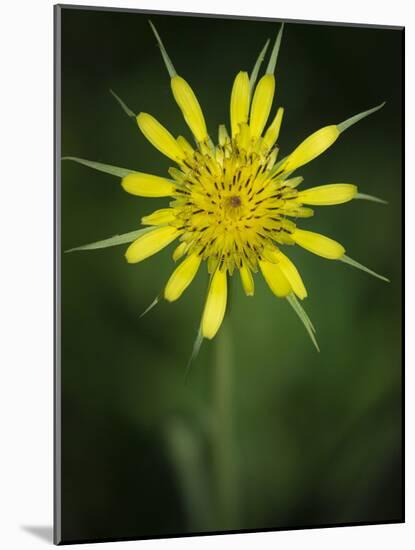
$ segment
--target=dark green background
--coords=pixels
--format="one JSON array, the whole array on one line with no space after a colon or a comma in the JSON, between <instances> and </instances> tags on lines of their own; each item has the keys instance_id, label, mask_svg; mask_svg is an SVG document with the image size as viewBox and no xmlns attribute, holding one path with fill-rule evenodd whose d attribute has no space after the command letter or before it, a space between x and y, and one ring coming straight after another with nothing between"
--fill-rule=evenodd
<instances>
[{"instance_id":1,"label":"dark green background","mask_svg":"<svg viewBox=\"0 0 415 550\"><path fill-rule=\"evenodd\" d=\"M343 242L350 256L392 279L389 285L338 262L330 262L299 249L288 250L301 271L310 295L304 305L317 327L321 353L315 352L302 326L286 302L276 299L258 276L255 297L246 299L235 276L230 317L234 352L233 403L229 410L233 423L233 472L237 481L238 520L225 525L210 502L213 483L210 426L214 402L215 342L205 342L185 384L184 373L205 299L207 278L204 268L179 302L160 305L141 320L139 315L164 285L173 267L169 249L135 266L125 263L124 247L62 255L62 540L157 536L223 529L254 529L402 520L401 373L402 30L287 23L278 62L276 105L286 108L280 140L282 156L313 131L386 101L385 108L347 131L328 152L300 171L307 186L338 182L357 183L361 191L388 199L388 206L359 201L330 208L318 208L314 219L301 221L301 227L319 231ZM154 115L175 134L190 136L170 93L169 80L145 14L62 9L62 154L77 156L164 176L171 162L153 149L108 93L112 87L135 112L145 111ZM279 25L271 21L242 20L151 15L179 73L189 80L202 105L211 135L216 139L218 123L228 122L230 89L237 71L250 70L265 39L275 37ZM141 216L167 204L167 199L143 199L124 193L117 178L68 162L62 164L62 250L136 229Z\"/></svg>"}]
</instances>

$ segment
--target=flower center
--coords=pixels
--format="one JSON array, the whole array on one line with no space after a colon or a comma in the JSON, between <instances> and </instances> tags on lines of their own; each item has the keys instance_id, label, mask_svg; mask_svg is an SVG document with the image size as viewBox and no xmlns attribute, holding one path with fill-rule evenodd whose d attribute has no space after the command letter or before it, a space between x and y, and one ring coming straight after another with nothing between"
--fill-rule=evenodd
<instances>
[{"instance_id":1,"label":"flower center","mask_svg":"<svg viewBox=\"0 0 415 550\"><path fill-rule=\"evenodd\" d=\"M232 196L229 198L229 202L230 206L236 208L241 206L241 200L239 196Z\"/></svg>"},{"instance_id":2,"label":"flower center","mask_svg":"<svg viewBox=\"0 0 415 550\"><path fill-rule=\"evenodd\" d=\"M253 270L257 270L257 261L267 256L267 251L274 250L276 244L294 244L290 236L295 227L294 223L286 218L286 206L298 193L284 183L279 176L271 171L276 158L271 159L269 152L248 152L239 149L238 144L232 141L225 147L218 146L214 152L208 149L188 156L183 170L170 169L170 173L178 182L176 200L172 204L176 209L177 225L183 232L180 240L186 243L188 254L195 253L208 261L208 270L212 273L217 265L224 265L229 273L245 264Z\"/></svg>"},{"instance_id":3,"label":"flower center","mask_svg":"<svg viewBox=\"0 0 415 550\"><path fill-rule=\"evenodd\" d=\"M233 195L226 196L223 201L223 210L224 220L223 220L225 224L229 222L230 226L239 221L243 218L244 214L243 202L240 196L232 194Z\"/></svg>"}]
</instances>

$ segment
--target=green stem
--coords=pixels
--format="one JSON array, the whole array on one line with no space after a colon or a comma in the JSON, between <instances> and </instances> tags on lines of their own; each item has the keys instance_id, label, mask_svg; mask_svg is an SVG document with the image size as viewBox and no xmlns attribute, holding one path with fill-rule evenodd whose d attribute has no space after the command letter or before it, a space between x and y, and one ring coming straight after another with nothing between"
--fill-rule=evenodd
<instances>
[{"instance_id":1,"label":"green stem","mask_svg":"<svg viewBox=\"0 0 415 550\"><path fill-rule=\"evenodd\" d=\"M211 493L206 475L203 453L203 446L200 435L192 429L190 425L179 418L172 418L167 426L166 435L171 461L177 475L178 483L180 487L187 518L189 530L198 531L213 529Z\"/></svg>"},{"instance_id":2,"label":"green stem","mask_svg":"<svg viewBox=\"0 0 415 550\"><path fill-rule=\"evenodd\" d=\"M214 394L214 413L213 454L218 517L220 529L228 530L237 528L235 464L233 449L233 424L232 420L233 404L232 382L233 378L233 366L232 339L230 321L227 314L216 339Z\"/></svg>"}]
</instances>

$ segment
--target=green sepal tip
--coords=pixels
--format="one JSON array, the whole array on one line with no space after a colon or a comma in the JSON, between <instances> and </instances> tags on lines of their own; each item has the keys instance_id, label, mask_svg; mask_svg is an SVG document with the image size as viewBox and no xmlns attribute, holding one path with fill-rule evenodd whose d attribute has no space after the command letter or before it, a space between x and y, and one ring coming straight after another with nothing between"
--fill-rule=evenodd
<instances>
[{"instance_id":1,"label":"green sepal tip","mask_svg":"<svg viewBox=\"0 0 415 550\"><path fill-rule=\"evenodd\" d=\"M193 346L191 355L186 366L185 377L186 379L190 371L190 369L194 361L197 357L204 339L203 337L202 330L201 326L200 326L197 333Z\"/></svg>"},{"instance_id":2,"label":"green sepal tip","mask_svg":"<svg viewBox=\"0 0 415 550\"><path fill-rule=\"evenodd\" d=\"M119 104L123 110L127 115L128 116L135 119L137 115L133 112L119 96L111 89L110 88L110 92Z\"/></svg>"},{"instance_id":3,"label":"green sepal tip","mask_svg":"<svg viewBox=\"0 0 415 550\"><path fill-rule=\"evenodd\" d=\"M313 344L318 352L321 352L317 342L315 334L315 329L309 317L299 301L295 295L292 292L286 299L297 315L303 324Z\"/></svg>"},{"instance_id":4,"label":"green sepal tip","mask_svg":"<svg viewBox=\"0 0 415 550\"><path fill-rule=\"evenodd\" d=\"M277 61L281 43L284 26L284 23L282 23L279 30L271 55L266 71L266 74L272 74L274 73Z\"/></svg>"},{"instance_id":5,"label":"green sepal tip","mask_svg":"<svg viewBox=\"0 0 415 550\"><path fill-rule=\"evenodd\" d=\"M251 94L252 94L258 75L259 70L262 63L265 57L268 48L270 43L270 39L268 39L265 44L265 45L262 49L255 63L254 67L250 76L250 82L249 80Z\"/></svg>"},{"instance_id":6,"label":"green sepal tip","mask_svg":"<svg viewBox=\"0 0 415 550\"><path fill-rule=\"evenodd\" d=\"M165 64L170 77L172 78L177 75L177 73L165 48L163 43L155 27L151 21L149 19L149 23L152 30L155 36L163 58Z\"/></svg>"},{"instance_id":7,"label":"green sepal tip","mask_svg":"<svg viewBox=\"0 0 415 550\"><path fill-rule=\"evenodd\" d=\"M340 262L341 261L349 265L365 272L385 282L389 282L391 281L387 278L379 274L368 268L356 261L345 255L340 258Z\"/></svg>"},{"instance_id":8,"label":"green sepal tip","mask_svg":"<svg viewBox=\"0 0 415 550\"><path fill-rule=\"evenodd\" d=\"M380 198L370 195L361 193L357 193L354 197L354 199L358 199L365 200L381 204L387 205L388 203L388 201L386 201Z\"/></svg>"},{"instance_id":9,"label":"green sepal tip","mask_svg":"<svg viewBox=\"0 0 415 550\"><path fill-rule=\"evenodd\" d=\"M93 161L77 157L65 156L60 160L69 160L83 165L98 171L110 174L118 177L123 178L132 173L136 173L136 170L127 169Z\"/></svg>"},{"instance_id":10,"label":"green sepal tip","mask_svg":"<svg viewBox=\"0 0 415 550\"><path fill-rule=\"evenodd\" d=\"M340 133L341 133L349 128L364 118L378 111L384 106L386 102L382 102L381 104L375 107L355 115L336 125Z\"/></svg>"},{"instance_id":11,"label":"green sepal tip","mask_svg":"<svg viewBox=\"0 0 415 550\"><path fill-rule=\"evenodd\" d=\"M159 303L160 299L160 295L157 295L156 297L144 311L140 314L139 319L140 319L146 315L148 313Z\"/></svg>"},{"instance_id":12,"label":"green sepal tip","mask_svg":"<svg viewBox=\"0 0 415 550\"><path fill-rule=\"evenodd\" d=\"M91 250L100 249L111 247L131 242L135 240L143 234L154 229L153 227L147 227L142 229L137 230L123 234L114 236L106 239L91 243L66 250L65 253L77 251Z\"/></svg>"}]
</instances>

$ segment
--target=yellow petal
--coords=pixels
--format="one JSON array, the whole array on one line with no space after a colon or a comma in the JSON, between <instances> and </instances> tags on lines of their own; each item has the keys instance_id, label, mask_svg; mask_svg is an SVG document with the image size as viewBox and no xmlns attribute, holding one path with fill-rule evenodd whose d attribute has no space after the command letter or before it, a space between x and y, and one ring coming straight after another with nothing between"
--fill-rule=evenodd
<instances>
[{"instance_id":1,"label":"yellow petal","mask_svg":"<svg viewBox=\"0 0 415 550\"><path fill-rule=\"evenodd\" d=\"M275 88L275 78L273 74L266 74L261 78L256 87L252 103L250 118L250 125L252 138L257 139L262 133L268 119L273 100Z\"/></svg>"},{"instance_id":2,"label":"yellow petal","mask_svg":"<svg viewBox=\"0 0 415 550\"><path fill-rule=\"evenodd\" d=\"M227 276L226 271L218 268L214 274L211 281L205 306L202 318L202 336L211 340L216 334L223 320L226 309L227 297Z\"/></svg>"},{"instance_id":3,"label":"yellow petal","mask_svg":"<svg viewBox=\"0 0 415 550\"><path fill-rule=\"evenodd\" d=\"M251 139L250 128L247 123L241 123L240 127L240 131L236 139L238 146L241 150L248 151L249 149Z\"/></svg>"},{"instance_id":4,"label":"yellow petal","mask_svg":"<svg viewBox=\"0 0 415 550\"><path fill-rule=\"evenodd\" d=\"M344 247L336 241L320 234L304 230L296 229L291 236L294 241L299 245L311 252L327 259L339 259L344 255L345 251Z\"/></svg>"},{"instance_id":5,"label":"yellow petal","mask_svg":"<svg viewBox=\"0 0 415 550\"><path fill-rule=\"evenodd\" d=\"M304 181L304 178L300 176L284 180L284 185L289 186L293 188L295 188Z\"/></svg>"},{"instance_id":6,"label":"yellow petal","mask_svg":"<svg viewBox=\"0 0 415 550\"><path fill-rule=\"evenodd\" d=\"M173 253L172 257L175 262L179 260L185 253L188 247L188 244L185 242L181 242L176 248Z\"/></svg>"},{"instance_id":7,"label":"yellow petal","mask_svg":"<svg viewBox=\"0 0 415 550\"><path fill-rule=\"evenodd\" d=\"M246 72L241 71L237 75L234 81L231 95L230 110L231 127L232 137L239 133L239 125L247 122L248 118L250 91L249 78Z\"/></svg>"},{"instance_id":8,"label":"yellow petal","mask_svg":"<svg viewBox=\"0 0 415 550\"><path fill-rule=\"evenodd\" d=\"M132 243L128 248L125 254L127 262L132 263L137 263L155 254L172 242L177 237L180 232L177 228L170 226L163 226L148 232L144 234Z\"/></svg>"},{"instance_id":9,"label":"yellow petal","mask_svg":"<svg viewBox=\"0 0 415 550\"><path fill-rule=\"evenodd\" d=\"M193 157L194 151L193 147L190 144L183 136L178 136L176 141L183 151L186 154L192 157Z\"/></svg>"},{"instance_id":10,"label":"yellow petal","mask_svg":"<svg viewBox=\"0 0 415 550\"><path fill-rule=\"evenodd\" d=\"M303 207L297 200L293 201L286 201L283 207L284 213L287 216L301 218L308 218L313 216L314 212L311 208Z\"/></svg>"},{"instance_id":11,"label":"yellow petal","mask_svg":"<svg viewBox=\"0 0 415 550\"><path fill-rule=\"evenodd\" d=\"M142 217L141 222L144 225L165 225L175 221L176 217L173 208L164 208L166 209L161 209L153 212L152 214Z\"/></svg>"},{"instance_id":12,"label":"yellow petal","mask_svg":"<svg viewBox=\"0 0 415 550\"><path fill-rule=\"evenodd\" d=\"M184 159L185 156L183 151L169 131L163 126L152 116L146 113L140 113L137 117L137 122L140 129L144 135L153 146L169 158L177 162Z\"/></svg>"},{"instance_id":13,"label":"yellow petal","mask_svg":"<svg viewBox=\"0 0 415 550\"><path fill-rule=\"evenodd\" d=\"M192 254L185 259L175 270L170 277L165 288L164 295L166 300L171 301L177 300L191 283L197 272L201 262L201 257L196 254Z\"/></svg>"},{"instance_id":14,"label":"yellow petal","mask_svg":"<svg viewBox=\"0 0 415 550\"><path fill-rule=\"evenodd\" d=\"M279 252L278 257L279 257L279 261L278 265L290 284L292 289L297 296L301 299L307 298L307 291L305 287L301 277L296 267L290 259L285 255L281 252Z\"/></svg>"},{"instance_id":15,"label":"yellow petal","mask_svg":"<svg viewBox=\"0 0 415 550\"><path fill-rule=\"evenodd\" d=\"M328 184L305 190L298 194L298 199L302 204L319 205L333 205L345 203L353 199L357 193L357 186L350 184Z\"/></svg>"},{"instance_id":16,"label":"yellow petal","mask_svg":"<svg viewBox=\"0 0 415 550\"><path fill-rule=\"evenodd\" d=\"M246 295L249 296L253 296L254 294L254 280L251 272L249 268L244 265L239 270L242 285Z\"/></svg>"},{"instance_id":17,"label":"yellow petal","mask_svg":"<svg viewBox=\"0 0 415 550\"><path fill-rule=\"evenodd\" d=\"M131 173L122 179L121 184L124 190L131 194L146 197L163 197L172 195L174 190L174 186L172 182L170 182L164 178L148 174L137 172L139 173Z\"/></svg>"},{"instance_id":18,"label":"yellow petal","mask_svg":"<svg viewBox=\"0 0 415 550\"><path fill-rule=\"evenodd\" d=\"M263 145L268 149L272 148L276 142L278 138L282 121L284 110L281 106L278 110L276 115L273 121L267 130L264 137L263 141Z\"/></svg>"},{"instance_id":19,"label":"yellow petal","mask_svg":"<svg viewBox=\"0 0 415 550\"><path fill-rule=\"evenodd\" d=\"M286 277L283 273L278 264L271 263L266 261L260 261L259 263L261 271L268 285L273 293L278 297L286 297L292 290L291 286Z\"/></svg>"},{"instance_id":20,"label":"yellow petal","mask_svg":"<svg viewBox=\"0 0 415 550\"><path fill-rule=\"evenodd\" d=\"M230 138L229 137L227 129L225 125L221 124L220 126L219 124L218 136L218 140L220 145L223 146L229 143Z\"/></svg>"},{"instance_id":21,"label":"yellow petal","mask_svg":"<svg viewBox=\"0 0 415 550\"><path fill-rule=\"evenodd\" d=\"M283 164L280 169L281 172L288 172L306 164L314 159L328 149L337 139L340 133L336 125L331 125L320 129L312 134L307 138L291 153Z\"/></svg>"},{"instance_id":22,"label":"yellow petal","mask_svg":"<svg viewBox=\"0 0 415 550\"><path fill-rule=\"evenodd\" d=\"M185 120L198 142L206 140L208 136L206 125L202 110L198 101L192 89L186 81L182 77L176 75L171 80L171 86L174 97L181 110Z\"/></svg>"}]
</instances>

